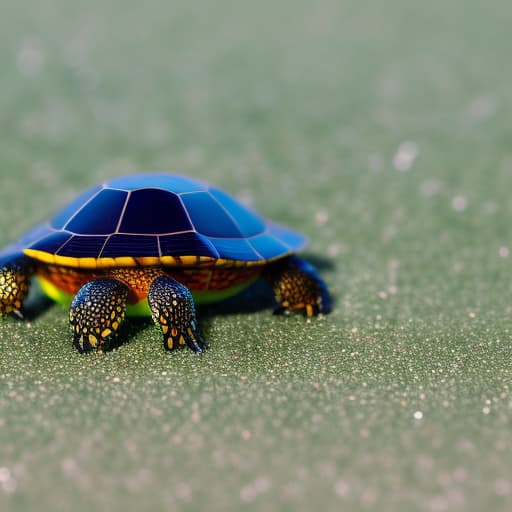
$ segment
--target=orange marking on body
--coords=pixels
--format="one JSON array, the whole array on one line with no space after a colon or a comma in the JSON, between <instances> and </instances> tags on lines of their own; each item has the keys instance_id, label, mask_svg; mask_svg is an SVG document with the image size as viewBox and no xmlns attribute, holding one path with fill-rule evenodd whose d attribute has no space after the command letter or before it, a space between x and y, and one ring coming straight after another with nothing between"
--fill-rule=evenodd
<instances>
[{"instance_id":1,"label":"orange marking on body","mask_svg":"<svg viewBox=\"0 0 512 512\"><path fill-rule=\"evenodd\" d=\"M82 286L93 279L111 277L124 283L130 290L127 300L132 305L146 298L150 285L155 278L162 275L168 275L193 291L220 291L245 282L253 278L262 270L258 267L234 267L234 263L231 268L219 266L205 266L177 268L153 267L136 267L81 269L48 264L38 266L36 273L59 289L74 296Z\"/></svg>"}]
</instances>

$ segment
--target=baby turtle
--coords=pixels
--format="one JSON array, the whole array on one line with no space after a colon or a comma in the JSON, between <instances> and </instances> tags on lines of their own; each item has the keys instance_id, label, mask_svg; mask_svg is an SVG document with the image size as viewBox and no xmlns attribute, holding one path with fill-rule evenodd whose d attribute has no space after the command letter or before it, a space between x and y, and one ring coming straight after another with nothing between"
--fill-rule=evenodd
<instances>
[{"instance_id":1,"label":"baby turtle","mask_svg":"<svg viewBox=\"0 0 512 512\"><path fill-rule=\"evenodd\" d=\"M308 316L330 312L330 298L325 284L312 265L293 255L307 243L303 235L262 218L222 191L203 182L172 174L140 174L116 178L87 190L54 216L52 220L33 229L0 252L0 316L12 313L21 316L22 303L28 292L31 276L36 275L43 291L54 301L70 306L69 318L73 329L75 346L81 352L104 349L114 337L126 316L150 316L162 330L165 348L172 349L186 345L197 353L206 349L196 317L195 303L202 304L220 301L239 293L262 276L273 287L278 305L277 313L301 312Z\"/></svg>"}]
</instances>

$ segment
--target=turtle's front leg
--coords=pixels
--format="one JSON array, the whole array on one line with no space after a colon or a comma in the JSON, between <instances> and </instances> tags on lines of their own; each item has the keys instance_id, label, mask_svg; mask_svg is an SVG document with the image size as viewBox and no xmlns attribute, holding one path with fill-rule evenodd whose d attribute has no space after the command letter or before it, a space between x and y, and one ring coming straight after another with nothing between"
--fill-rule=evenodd
<instances>
[{"instance_id":1,"label":"turtle's front leg","mask_svg":"<svg viewBox=\"0 0 512 512\"><path fill-rule=\"evenodd\" d=\"M107 340L113 336L123 321L125 316L128 292L128 288L122 282L109 278L100 278L89 282L82 286L72 301L69 317L74 333L74 343L79 352L88 352L94 350L103 351Z\"/></svg>"},{"instance_id":2,"label":"turtle's front leg","mask_svg":"<svg viewBox=\"0 0 512 512\"><path fill-rule=\"evenodd\" d=\"M33 271L29 264L23 261L15 262L5 264L0 270L0 316L13 313L21 317L22 315L20 311L24 300L29 290L30 278Z\"/></svg>"},{"instance_id":3,"label":"turtle's front leg","mask_svg":"<svg viewBox=\"0 0 512 512\"><path fill-rule=\"evenodd\" d=\"M275 314L301 312L309 317L322 313L329 313L332 305L331 299L326 285L319 275L314 266L295 256L291 256L268 266L263 274L272 287L279 306L274 312Z\"/></svg>"},{"instance_id":4,"label":"turtle's front leg","mask_svg":"<svg viewBox=\"0 0 512 512\"><path fill-rule=\"evenodd\" d=\"M188 288L166 275L162 275L153 280L148 291L148 301L154 322L161 327L164 338L164 345L166 349L170 350L187 345L193 352L203 352L207 347L199 332L196 316L194 303L192 295Z\"/></svg>"}]
</instances>

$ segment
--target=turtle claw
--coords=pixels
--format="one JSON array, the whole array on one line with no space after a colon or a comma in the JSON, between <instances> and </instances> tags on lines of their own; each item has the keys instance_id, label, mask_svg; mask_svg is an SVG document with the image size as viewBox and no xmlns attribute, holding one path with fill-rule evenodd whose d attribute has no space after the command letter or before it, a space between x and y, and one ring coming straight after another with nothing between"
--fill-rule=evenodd
<instances>
[{"instance_id":1,"label":"turtle claw","mask_svg":"<svg viewBox=\"0 0 512 512\"><path fill-rule=\"evenodd\" d=\"M76 295L72 302L69 314L69 319L73 329L73 342L78 352L82 353L94 351L101 352L106 348L124 320L128 290L122 283L113 279L96 279L85 284Z\"/></svg>"},{"instance_id":2,"label":"turtle claw","mask_svg":"<svg viewBox=\"0 0 512 512\"><path fill-rule=\"evenodd\" d=\"M200 334L195 324L184 329L180 329L176 327L172 327L165 332L166 330L162 324L162 330L164 333L164 346L169 350L186 346L194 352L199 353L204 352L207 347L206 343Z\"/></svg>"},{"instance_id":3,"label":"turtle claw","mask_svg":"<svg viewBox=\"0 0 512 512\"><path fill-rule=\"evenodd\" d=\"M195 321L191 323L191 327L187 329L187 333L185 337L186 343L189 348L195 352L198 353L204 352L207 348L207 344L206 343L200 334Z\"/></svg>"},{"instance_id":4,"label":"turtle claw","mask_svg":"<svg viewBox=\"0 0 512 512\"><path fill-rule=\"evenodd\" d=\"M92 335L87 335L83 333L79 332L74 332L73 343L75 347L79 353L87 353L95 351L101 353L107 348L108 340L101 337L97 338Z\"/></svg>"},{"instance_id":5,"label":"turtle claw","mask_svg":"<svg viewBox=\"0 0 512 512\"><path fill-rule=\"evenodd\" d=\"M153 280L148 293L148 302L150 306L153 320L162 330L164 341L164 347L168 350L172 350L186 346L196 353L203 352L208 347L200 334L195 313L195 307L192 295L188 288L166 275L162 275Z\"/></svg>"},{"instance_id":6,"label":"turtle claw","mask_svg":"<svg viewBox=\"0 0 512 512\"><path fill-rule=\"evenodd\" d=\"M285 316L289 316L293 313L299 313L308 318L316 316L322 312L320 305L317 303L309 304L291 307L281 306L277 307L273 312L274 315Z\"/></svg>"},{"instance_id":7,"label":"turtle claw","mask_svg":"<svg viewBox=\"0 0 512 512\"><path fill-rule=\"evenodd\" d=\"M23 301L28 293L30 275L32 271L29 266L18 262L13 262L0 268L0 316L12 314L17 316L23 318L21 311Z\"/></svg>"},{"instance_id":8,"label":"turtle claw","mask_svg":"<svg viewBox=\"0 0 512 512\"><path fill-rule=\"evenodd\" d=\"M16 317L22 320L25 318L21 310L17 309L14 309L12 312Z\"/></svg>"},{"instance_id":9,"label":"turtle claw","mask_svg":"<svg viewBox=\"0 0 512 512\"><path fill-rule=\"evenodd\" d=\"M276 300L279 305L273 312L277 315L288 315L295 312L300 313L309 318L322 313L329 313L332 307L332 302L326 286L316 270L312 265L296 257L292 256L283 262L278 263L267 271L266 276L272 285L274 290Z\"/></svg>"}]
</instances>

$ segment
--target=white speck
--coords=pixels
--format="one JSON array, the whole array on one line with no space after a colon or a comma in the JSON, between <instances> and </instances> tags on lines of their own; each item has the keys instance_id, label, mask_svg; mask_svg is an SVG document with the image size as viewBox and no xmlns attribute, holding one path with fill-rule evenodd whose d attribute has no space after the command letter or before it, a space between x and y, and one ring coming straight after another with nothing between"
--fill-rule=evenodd
<instances>
[{"instance_id":1,"label":"white speck","mask_svg":"<svg viewBox=\"0 0 512 512\"><path fill-rule=\"evenodd\" d=\"M416 158L418 153L418 147L416 143L412 141L405 141L399 144L398 149L393 158L393 165L396 170L403 172L407 171L410 169Z\"/></svg>"},{"instance_id":2,"label":"white speck","mask_svg":"<svg viewBox=\"0 0 512 512\"><path fill-rule=\"evenodd\" d=\"M509 481L504 479L498 479L494 484L494 488L496 493L500 496L505 496L511 493L511 486Z\"/></svg>"},{"instance_id":3,"label":"white speck","mask_svg":"<svg viewBox=\"0 0 512 512\"><path fill-rule=\"evenodd\" d=\"M61 461L61 467L63 472L66 476L71 477L79 473L79 468L77 463L74 459L70 458L66 458Z\"/></svg>"},{"instance_id":4,"label":"white speck","mask_svg":"<svg viewBox=\"0 0 512 512\"><path fill-rule=\"evenodd\" d=\"M458 482L462 482L466 480L467 478L467 473L465 469L461 467L459 467L454 470L453 475L453 479Z\"/></svg>"},{"instance_id":5,"label":"white speck","mask_svg":"<svg viewBox=\"0 0 512 512\"><path fill-rule=\"evenodd\" d=\"M22 41L18 49L16 57L16 64L19 72L27 77L31 78L39 75L45 65L46 57L44 50L37 41L31 38L25 39L27 40Z\"/></svg>"},{"instance_id":6,"label":"white speck","mask_svg":"<svg viewBox=\"0 0 512 512\"><path fill-rule=\"evenodd\" d=\"M351 330L352 333L357 333L358 331L358 327L353 327Z\"/></svg>"},{"instance_id":7,"label":"white speck","mask_svg":"<svg viewBox=\"0 0 512 512\"><path fill-rule=\"evenodd\" d=\"M335 257L339 255L344 254L347 252L347 247L342 243L335 242L335 243L330 244L327 248L327 252L328 256L333 257Z\"/></svg>"},{"instance_id":8,"label":"white speck","mask_svg":"<svg viewBox=\"0 0 512 512\"><path fill-rule=\"evenodd\" d=\"M503 246L504 247L500 247L498 252L500 257L505 258L509 256L509 250L508 248Z\"/></svg>"},{"instance_id":9,"label":"white speck","mask_svg":"<svg viewBox=\"0 0 512 512\"><path fill-rule=\"evenodd\" d=\"M441 191L442 187L442 182L436 179L432 179L423 182L420 187L421 194L425 197L432 197L436 195Z\"/></svg>"},{"instance_id":10,"label":"white speck","mask_svg":"<svg viewBox=\"0 0 512 512\"><path fill-rule=\"evenodd\" d=\"M468 314L468 315L470 318L474 318L476 317L476 313L472 311L471 310Z\"/></svg>"},{"instance_id":11,"label":"white speck","mask_svg":"<svg viewBox=\"0 0 512 512\"><path fill-rule=\"evenodd\" d=\"M483 414L488 415L490 412L491 411L490 407L486 406L482 409Z\"/></svg>"},{"instance_id":12,"label":"white speck","mask_svg":"<svg viewBox=\"0 0 512 512\"><path fill-rule=\"evenodd\" d=\"M182 501L189 501L192 497L192 490L189 484L185 482L179 482L176 486L176 493L178 498Z\"/></svg>"},{"instance_id":13,"label":"white speck","mask_svg":"<svg viewBox=\"0 0 512 512\"><path fill-rule=\"evenodd\" d=\"M347 497L350 492L350 487L348 483L346 481L342 480L338 480L335 484L334 488L336 495L340 496L341 497Z\"/></svg>"},{"instance_id":14,"label":"white speck","mask_svg":"<svg viewBox=\"0 0 512 512\"><path fill-rule=\"evenodd\" d=\"M252 502L260 495L268 491L272 486L271 478L264 476L259 477L253 482L243 487L240 491L240 497L243 502Z\"/></svg>"},{"instance_id":15,"label":"white speck","mask_svg":"<svg viewBox=\"0 0 512 512\"><path fill-rule=\"evenodd\" d=\"M13 493L16 489L17 485L17 481L13 477L11 472L9 468L5 467L0 467L0 486L3 491L8 494Z\"/></svg>"},{"instance_id":16,"label":"white speck","mask_svg":"<svg viewBox=\"0 0 512 512\"><path fill-rule=\"evenodd\" d=\"M237 195L237 197L241 203L245 205L245 206L252 207L254 204L254 198L252 193L250 190L246 189L247 190L242 190L240 194Z\"/></svg>"},{"instance_id":17,"label":"white speck","mask_svg":"<svg viewBox=\"0 0 512 512\"><path fill-rule=\"evenodd\" d=\"M461 262L455 262L452 267L453 271L456 273L461 273L464 268L464 264Z\"/></svg>"},{"instance_id":18,"label":"white speck","mask_svg":"<svg viewBox=\"0 0 512 512\"><path fill-rule=\"evenodd\" d=\"M328 212L326 210L322 209L315 212L315 221L317 225L321 226L327 223L329 216Z\"/></svg>"},{"instance_id":19,"label":"white speck","mask_svg":"<svg viewBox=\"0 0 512 512\"><path fill-rule=\"evenodd\" d=\"M114 377L112 380L113 383L118 383L120 382L120 378L118 377Z\"/></svg>"},{"instance_id":20,"label":"white speck","mask_svg":"<svg viewBox=\"0 0 512 512\"><path fill-rule=\"evenodd\" d=\"M11 472L10 472L9 468L5 467L0 467L0 484L4 483L9 480L10 480L11 476Z\"/></svg>"},{"instance_id":21,"label":"white speck","mask_svg":"<svg viewBox=\"0 0 512 512\"><path fill-rule=\"evenodd\" d=\"M477 121L484 121L494 116L498 109L498 102L496 98L492 96L488 95L481 95L473 100L469 107L469 113L472 118Z\"/></svg>"},{"instance_id":22,"label":"white speck","mask_svg":"<svg viewBox=\"0 0 512 512\"><path fill-rule=\"evenodd\" d=\"M385 291L380 291L378 294L379 297L384 300L385 299L386 299L388 295L387 294Z\"/></svg>"},{"instance_id":23,"label":"white speck","mask_svg":"<svg viewBox=\"0 0 512 512\"><path fill-rule=\"evenodd\" d=\"M467 208L468 202L467 198L465 196L459 195L454 197L453 198L451 204L453 210L458 212L462 212L463 211Z\"/></svg>"},{"instance_id":24,"label":"white speck","mask_svg":"<svg viewBox=\"0 0 512 512\"><path fill-rule=\"evenodd\" d=\"M398 291L398 290L397 286L393 285L391 285L388 287L388 291L390 295L396 295Z\"/></svg>"},{"instance_id":25,"label":"white speck","mask_svg":"<svg viewBox=\"0 0 512 512\"><path fill-rule=\"evenodd\" d=\"M415 411L413 415L414 419L419 420L423 419L423 412L421 411Z\"/></svg>"}]
</instances>

